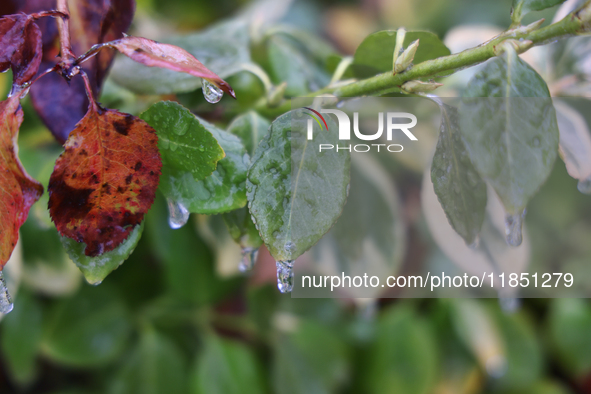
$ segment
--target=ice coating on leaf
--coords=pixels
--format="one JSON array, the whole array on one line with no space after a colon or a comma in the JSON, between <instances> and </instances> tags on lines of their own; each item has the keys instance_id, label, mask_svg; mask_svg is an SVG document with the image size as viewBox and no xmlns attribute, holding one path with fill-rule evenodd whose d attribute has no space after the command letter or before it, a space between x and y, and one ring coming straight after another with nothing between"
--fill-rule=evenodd
<instances>
[{"instance_id":1,"label":"ice coating on leaf","mask_svg":"<svg viewBox=\"0 0 591 394\"><path fill-rule=\"evenodd\" d=\"M187 222L189 218L190 213L186 207L182 203L175 201L171 199L167 199L167 203L169 212L169 226L173 229L178 229L184 226Z\"/></svg>"},{"instance_id":2,"label":"ice coating on leaf","mask_svg":"<svg viewBox=\"0 0 591 394\"><path fill-rule=\"evenodd\" d=\"M290 293L293 289L293 266L294 260L286 260L284 261L276 261L277 275L277 287L281 293Z\"/></svg>"},{"instance_id":3,"label":"ice coating on leaf","mask_svg":"<svg viewBox=\"0 0 591 394\"><path fill-rule=\"evenodd\" d=\"M442 117L438 142L431 166L431 179L433 183L434 189L450 223L456 232L463 237L468 245L473 244L476 240L481 228L484 219L487 199L486 185L477 172L471 162L467 151L462 140L457 109L451 106L441 104Z\"/></svg>"},{"instance_id":4,"label":"ice coating on leaf","mask_svg":"<svg viewBox=\"0 0 591 394\"><path fill-rule=\"evenodd\" d=\"M347 189L350 179L350 154L341 152L337 154L320 153L318 149L307 148L307 142L305 133L292 132L292 126L297 125L293 130L305 130L307 118L302 111L291 111L279 117L273 122L267 135L259 144L253 157L246 185L250 211L261 236L272 256L278 261L293 260L317 243L320 238L329 231L341 213L346 200ZM334 145L338 137L337 133L321 133L317 124L315 132L314 144L330 143ZM333 119L327 116L329 130L337 127Z\"/></svg>"},{"instance_id":5,"label":"ice coating on leaf","mask_svg":"<svg viewBox=\"0 0 591 394\"><path fill-rule=\"evenodd\" d=\"M520 58L511 46L507 46L502 55L488 61L480 71L473 77L465 91L460 108L460 128L467 151L473 164L480 176L492 186L501 200L507 213L514 215L520 214L548 177L553 167L557 155L559 135L556 115L547 85L540 75Z\"/></svg>"},{"instance_id":6,"label":"ice coating on leaf","mask_svg":"<svg viewBox=\"0 0 591 394\"><path fill-rule=\"evenodd\" d=\"M70 258L82 272L85 278L89 284L96 285L100 284L111 272L119 267L131 254L134 250L142 235L144 226L143 222L134 228L127 239L113 250L96 257L89 257L84 254L84 250L86 246L84 243L79 243L72 239L67 237L60 237L62 243Z\"/></svg>"},{"instance_id":7,"label":"ice coating on leaf","mask_svg":"<svg viewBox=\"0 0 591 394\"><path fill-rule=\"evenodd\" d=\"M195 116L187 109L176 103L168 102L161 102L154 105L140 116L158 131L159 145L163 160L163 173L159 187L167 199L171 199L185 206L189 212L209 214L226 212L243 207L246 203L245 180L250 158L239 138Z\"/></svg>"},{"instance_id":8,"label":"ice coating on leaf","mask_svg":"<svg viewBox=\"0 0 591 394\"><path fill-rule=\"evenodd\" d=\"M14 304L13 306L12 298L8 291L3 275L3 271L0 271L0 313L6 314L12 311Z\"/></svg>"},{"instance_id":9,"label":"ice coating on leaf","mask_svg":"<svg viewBox=\"0 0 591 394\"><path fill-rule=\"evenodd\" d=\"M223 91L219 88L206 80L202 80L202 90L205 98L209 103L214 104L219 102L223 96Z\"/></svg>"}]
</instances>

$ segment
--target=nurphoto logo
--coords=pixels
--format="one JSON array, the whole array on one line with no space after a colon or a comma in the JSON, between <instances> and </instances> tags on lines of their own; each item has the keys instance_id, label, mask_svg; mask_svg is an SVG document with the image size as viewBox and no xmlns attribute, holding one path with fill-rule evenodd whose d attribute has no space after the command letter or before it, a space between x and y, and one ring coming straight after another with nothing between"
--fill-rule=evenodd
<instances>
[{"instance_id":1,"label":"nurphoto logo","mask_svg":"<svg viewBox=\"0 0 591 394\"><path fill-rule=\"evenodd\" d=\"M307 122L307 140L313 140L314 136L314 120L321 130L325 130L329 132L333 132L329 128L325 118L322 114L332 114L336 116L338 123L338 137L340 141L349 141L349 144L319 144L319 151L343 151L364 153L373 150L379 151L383 149L393 153L402 152L404 148L399 144L371 143L373 144L351 144L351 130L353 130L354 136L361 141L375 141L383 137L385 122L386 140L390 142L397 135L403 134L412 141L418 141L417 137L409 130L417 125L417 117L411 113L403 112L378 112L378 130L372 134L365 134L360 131L359 124L359 112L353 112L353 127L351 127L351 121L349 115L343 111L335 109L320 109L320 112L309 107L303 107L310 112L303 112L311 117Z\"/></svg>"}]
</instances>

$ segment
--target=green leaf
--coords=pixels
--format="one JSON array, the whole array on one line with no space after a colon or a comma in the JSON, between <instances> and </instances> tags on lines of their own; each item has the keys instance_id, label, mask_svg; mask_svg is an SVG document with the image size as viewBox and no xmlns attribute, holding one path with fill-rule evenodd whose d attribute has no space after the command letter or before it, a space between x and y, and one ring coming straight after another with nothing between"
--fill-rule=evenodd
<instances>
[{"instance_id":1,"label":"green leaf","mask_svg":"<svg viewBox=\"0 0 591 394\"><path fill-rule=\"evenodd\" d=\"M580 299L574 299L563 298L551 300L549 316L548 317L548 332L551 345L554 352L558 357L562 369L571 376L575 378L582 378L588 375L591 370L591 337L589 334L591 331L591 308L586 300Z\"/></svg>"},{"instance_id":2,"label":"green leaf","mask_svg":"<svg viewBox=\"0 0 591 394\"><path fill-rule=\"evenodd\" d=\"M431 179L434 185L434 189L452 227L465 240L468 245L474 243L481 229L485 214L487 198L486 185L480 177L471 162L463 142L460 130L458 110L454 107L442 104L441 109L442 118L438 142L431 166Z\"/></svg>"},{"instance_id":3,"label":"green leaf","mask_svg":"<svg viewBox=\"0 0 591 394\"><path fill-rule=\"evenodd\" d=\"M224 152L214 137L189 110L174 102L157 102L139 116L157 131L158 139L158 146L161 154L163 166L170 171L178 171L189 174L198 181L210 175L216 168L216 163L224 157ZM160 182L167 183L164 175Z\"/></svg>"},{"instance_id":4,"label":"green leaf","mask_svg":"<svg viewBox=\"0 0 591 394\"><path fill-rule=\"evenodd\" d=\"M512 14L511 14L513 22L517 23L521 22L522 18L527 14L533 11L540 11L547 8L560 4L567 0L513 0L512 7Z\"/></svg>"},{"instance_id":5,"label":"green leaf","mask_svg":"<svg viewBox=\"0 0 591 394\"><path fill-rule=\"evenodd\" d=\"M500 56L489 61L479 73L470 81L460 108L461 128L465 144L473 164L481 176L490 183L500 198L508 214L513 215L521 215L527 204L550 174L557 155L558 145L558 127L555 113L546 83L531 67L521 60L510 46L506 46L506 51Z\"/></svg>"},{"instance_id":6,"label":"green leaf","mask_svg":"<svg viewBox=\"0 0 591 394\"><path fill-rule=\"evenodd\" d=\"M248 25L245 21L237 20L230 20L218 24L204 31L183 36L173 37L163 40L164 43L176 45L186 50L194 56L208 68L224 79L241 71L243 65L251 62L249 47L250 43L250 37ZM154 67L143 66L126 57L121 56L116 59L111 74L116 83L138 94L168 94L193 91L201 86L201 80L190 75Z\"/></svg>"},{"instance_id":7,"label":"green leaf","mask_svg":"<svg viewBox=\"0 0 591 394\"><path fill-rule=\"evenodd\" d=\"M345 343L329 329L313 321L301 320L293 333L282 333L274 348L274 357L271 370L272 378L273 392L279 394L326 394L338 392L346 383L349 372L348 352Z\"/></svg>"},{"instance_id":8,"label":"green leaf","mask_svg":"<svg viewBox=\"0 0 591 394\"><path fill-rule=\"evenodd\" d=\"M180 351L175 343L162 334L149 327L141 335L138 345L111 383L109 394L157 394L161 393L174 394L183 394L187 392L186 383L187 368L184 354Z\"/></svg>"},{"instance_id":9,"label":"green leaf","mask_svg":"<svg viewBox=\"0 0 591 394\"><path fill-rule=\"evenodd\" d=\"M214 335L205 336L204 348L199 355L192 379L192 394L261 394L266 392L261 366L255 355L250 348L239 342L220 338Z\"/></svg>"},{"instance_id":10,"label":"green leaf","mask_svg":"<svg viewBox=\"0 0 591 394\"><path fill-rule=\"evenodd\" d=\"M383 30L367 36L357 49L354 56L353 67L355 75L359 78L366 78L381 73L393 71L393 53L395 49L397 30ZM414 41L419 39L419 46L414 58L413 64L418 64L427 60L438 58L438 57L450 55L450 51L434 33L423 31L408 31L405 36L403 47L406 48Z\"/></svg>"},{"instance_id":11,"label":"green leaf","mask_svg":"<svg viewBox=\"0 0 591 394\"><path fill-rule=\"evenodd\" d=\"M254 155L254 152L261 140L267 133L271 123L254 111L249 111L235 118L228 127L227 131L239 137L250 155Z\"/></svg>"},{"instance_id":12,"label":"green leaf","mask_svg":"<svg viewBox=\"0 0 591 394\"><path fill-rule=\"evenodd\" d=\"M225 212L242 207L246 204L245 183L248 160L248 156L244 147L237 137L220 129L197 117L188 110L178 104L170 102L162 102L154 105L141 115L158 133L163 165L160 181L160 189L168 200L181 205L191 212L207 214Z\"/></svg>"},{"instance_id":13,"label":"green leaf","mask_svg":"<svg viewBox=\"0 0 591 394\"><path fill-rule=\"evenodd\" d=\"M261 246L263 242L254 223L247 207L245 207L226 213L222 215L224 221L229 231L231 236L237 244L238 243L243 248L257 248Z\"/></svg>"},{"instance_id":14,"label":"green leaf","mask_svg":"<svg viewBox=\"0 0 591 394\"><path fill-rule=\"evenodd\" d=\"M507 358L506 373L498 379L499 387L506 389L520 389L524 390L532 386L536 381L542 377L543 367L543 359L542 350L533 324L523 312L507 313L501 310L497 302L492 310L505 344Z\"/></svg>"},{"instance_id":15,"label":"green leaf","mask_svg":"<svg viewBox=\"0 0 591 394\"><path fill-rule=\"evenodd\" d=\"M139 241L142 235L144 225L144 221L141 224L136 226L125 241L113 250L96 257L90 257L85 255L84 250L87 245L83 242L78 242L68 237L60 237L62 243L70 258L82 272L89 284L95 285L100 284L109 274L120 266L133 252Z\"/></svg>"},{"instance_id":16,"label":"green leaf","mask_svg":"<svg viewBox=\"0 0 591 394\"><path fill-rule=\"evenodd\" d=\"M283 82L287 82L287 87L285 93L288 96L302 96L311 91L317 90L326 85L330 82L330 76L303 51L300 46L288 37L280 35L273 35L268 40L268 60L270 71L270 75L274 84L278 85Z\"/></svg>"},{"instance_id":17,"label":"green leaf","mask_svg":"<svg viewBox=\"0 0 591 394\"><path fill-rule=\"evenodd\" d=\"M0 343L2 347L2 354L11 377L20 385L26 385L32 383L36 375L37 370L36 361L36 357L39 351L42 333L42 311L41 306L31 293L21 289L18 294L17 303L17 307L9 314L5 316L0 327L1 327Z\"/></svg>"},{"instance_id":18,"label":"green leaf","mask_svg":"<svg viewBox=\"0 0 591 394\"><path fill-rule=\"evenodd\" d=\"M435 352L436 346L433 336L424 320L416 315L415 311L408 306L401 304L385 311L378 323L374 342L368 350L367 364L365 365L364 384L365 388L363 392L371 394L392 394L396 393L415 394L425 394L432 393L437 375L437 356Z\"/></svg>"},{"instance_id":19,"label":"green leaf","mask_svg":"<svg viewBox=\"0 0 591 394\"><path fill-rule=\"evenodd\" d=\"M262 238L272 256L278 260L294 260L311 247L330 229L339 216L345 204L350 175L350 156L347 152L319 153L317 149L318 144L329 143L338 144L336 133L321 132L314 124L315 132L314 147L309 147L305 136L292 134L292 121L297 122L298 130L303 130L306 120L302 114L292 111L281 116L272 123L269 134L261 142L256 150L248 173L247 192L250 210ZM331 118L327 117L329 130L336 130L337 126Z\"/></svg>"},{"instance_id":20,"label":"green leaf","mask_svg":"<svg viewBox=\"0 0 591 394\"><path fill-rule=\"evenodd\" d=\"M208 214L221 213L244 207L247 203L245 184L250 160L245 148L239 138L212 125L203 120L198 119L217 140L226 153L226 157L218 162L217 169L200 184L189 181L180 191L181 201L186 201L189 211L197 213Z\"/></svg>"},{"instance_id":21,"label":"green leaf","mask_svg":"<svg viewBox=\"0 0 591 394\"><path fill-rule=\"evenodd\" d=\"M117 359L124 351L131 333L130 314L113 288L105 284L99 287L83 286L80 292L69 298L57 301L50 310L43 332L42 351L50 359L61 364L74 367L94 367L103 366Z\"/></svg>"}]
</instances>

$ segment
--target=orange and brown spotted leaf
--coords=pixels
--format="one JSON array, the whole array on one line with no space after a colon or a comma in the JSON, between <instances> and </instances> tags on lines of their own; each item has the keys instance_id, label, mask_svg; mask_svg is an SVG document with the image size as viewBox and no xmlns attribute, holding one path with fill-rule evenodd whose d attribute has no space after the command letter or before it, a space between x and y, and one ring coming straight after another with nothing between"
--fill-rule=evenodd
<instances>
[{"instance_id":1,"label":"orange and brown spotted leaf","mask_svg":"<svg viewBox=\"0 0 591 394\"><path fill-rule=\"evenodd\" d=\"M13 72L13 79L15 84L20 85L30 81L36 74L41 63L42 57L42 39L41 32L34 20L33 16L22 14L15 14L0 18L0 72L3 72L11 68Z\"/></svg>"},{"instance_id":2,"label":"orange and brown spotted leaf","mask_svg":"<svg viewBox=\"0 0 591 394\"><path fill-rule=\"evenodd\" d=\"M88 111L69 136L64 146L65 150L57 161L49 183L49 208L50 214L59 232L63 235L86 244L85 254L89 256L97 256L114 249L126 239L134 227L140 223L154 200L161 169L161 160L157 145L157 136L154 130L144 121L136 117L113 110L102 109L92 100Z\"/></svg>"},{"instance_id":3,"label":"orange and brown spotted leaf","mask_svg":"<svg viewBox=\"0 0 591 394\"><path fill-rule=\"evenodd\" d=\"M7 100L0 102L0 269L6 264L17 242L19 229L26 219L30 208L40 197L43 192L43 187L25 172L17 156L15 142L24 116L19 102L20 94L15 94Z\"/></svg>"},{"instance_id":4,"label":"orange and brown spotted leaf","mask_svg":"<svg viewBox=\"0 0 591 394\"><path fill-rule=\"evenodd\" d=\"M147 66L165 68L175 71L187 73L196 77L205 79L212 83L228 94L235 98L235 94L230 85L206 67L190 53L179 47L173 45L160 43L146 38L129 36L106 44L106 46L115 48L133 60Z\"/></svg>"}]
</instances>

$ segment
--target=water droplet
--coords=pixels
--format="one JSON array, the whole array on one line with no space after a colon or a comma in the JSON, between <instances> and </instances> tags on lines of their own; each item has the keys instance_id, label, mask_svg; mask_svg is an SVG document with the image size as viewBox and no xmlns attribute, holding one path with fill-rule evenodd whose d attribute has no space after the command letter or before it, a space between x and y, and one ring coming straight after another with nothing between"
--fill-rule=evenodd
<instances>
[{"instance_id":1,"label":"water droplet","mask_svg":"<svg viewBox=\"0 0 591 394\"><path fill-rule=\"evenodd\" d=\"M283 261L276 261L277 273L277 286L281 293L288 293L292 291L293 287L293 260L287 260Z\"/></svg>"},{"instance_id":2,"label":"water droplet","mask_svg":"<svg viewBox=\"0 0 591 394\"><path fill-rule=\"evenodd\" d=\"M522 226L523 220L525 216L526 211L524 209L522 212L517 214L511 215L506 215L505 220L505 228L506 240L509 245L517 247L522 244Z\"/></svg>"},{"instance_id":3,"label":"water droplet","mask_svg":"<svg viewBox=\"0 0 591 394\"><path fill-rule=\"evenodd\" d=\"M167 200L169 212L169 224L172 229L178 229L185 225L189 218L190 214L188 210L182 203L178 202L169 199Z\"/></svg>"},{"instance_id":4,"label":"water droplet","mask_svg":"<svg viewBox=\"0 0 591 394\"><path fill-rule=\"evenodd\" d=\"M579 191L582 193L587 194L591 194L591 178L587 178L589 179L579 181L578 186L577 186Z\"/></svg>"},{"instance_id":5,"label":"water droplet","mask_svg":"<svg viewBox=\"0 0 591 394\"><path fill-rule=\"evenodd\" d=\"M336 105L337 108L341 108L345 105L345 101L341 100L343 101L339 101Z\"/></svg>"},{"instance_id":6,"label":"water droplet","mask_svg":"<svg viewBox=\"0 0 591 394\"><path fill-rule=\"evenodd\" d=\"M535 147L539 147L541 142L540 139L541 138L535 137L533 140L533 146Z\"/></svg>"},{"instance_id":7,"label":"water droplet","mask_svg":"<svg viewBox=\"0 0 591 394\"><path fill-rule=\"evenodd\" d=\"M12 311L13 307L12 297L10 295L6 286L2 271L0 271L0 313L6 314Z\"/></svg>"},{"instance_id":8,"label":"water droplet","mask_svg":"<svg viewBox=\"0 0 591 394\"><path fill-rule=\"evenodd\" d=\"M252 270L254 266L257 259L258 255L259 248L247 247L242 248L242 259L240 263L239 268L240 272L245 273Z\"/></svg>"},{"instance_id":9,"label":"water droplet","mask_svg":"<svg viewBox=\"0 0 591 394\"><path fill-rule=\"evenodd\" d=\"M202 90L205 98L208 102L213 104L218 103L221 99L223 95L223 91L215 85L204 79L202 82Z\"/></svg>"}]
</instances>

